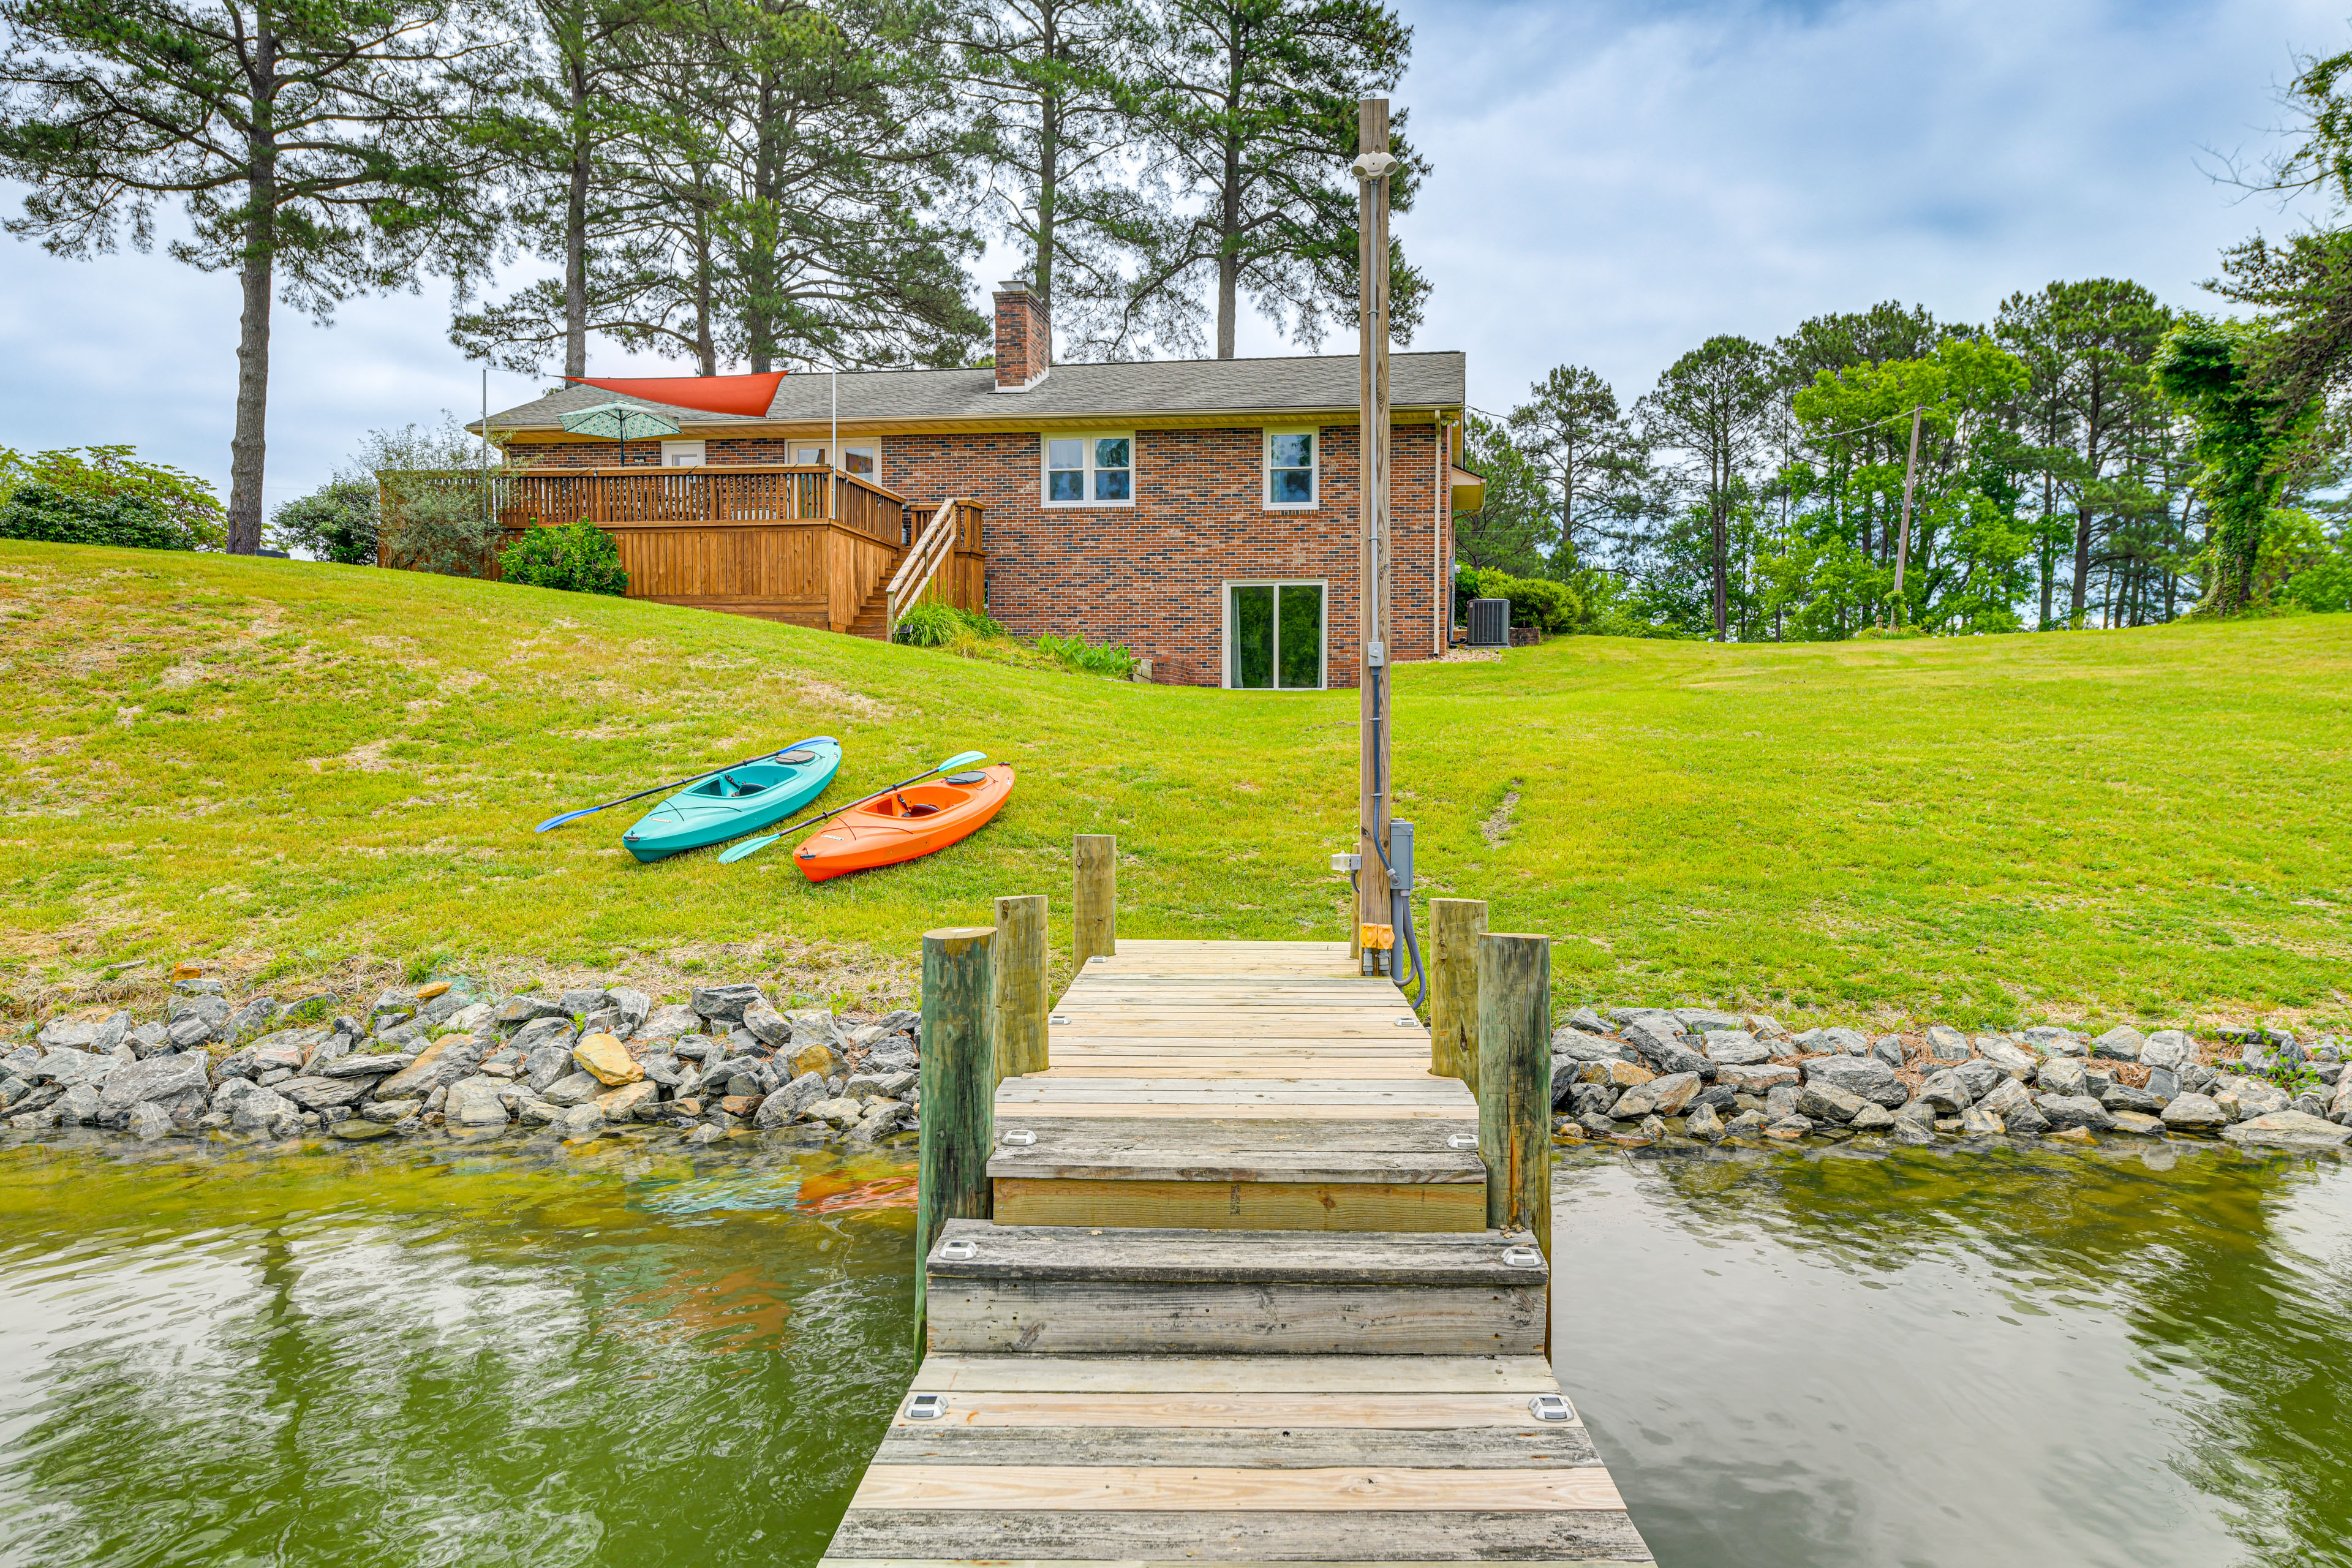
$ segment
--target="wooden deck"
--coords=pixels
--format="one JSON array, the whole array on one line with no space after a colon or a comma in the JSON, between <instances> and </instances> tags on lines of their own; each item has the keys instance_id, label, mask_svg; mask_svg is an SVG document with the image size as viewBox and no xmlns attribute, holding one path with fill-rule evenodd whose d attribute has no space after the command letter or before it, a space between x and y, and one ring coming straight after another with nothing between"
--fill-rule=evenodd
<instances>
[{"instance_id":1,"label":"wooden deck","mask_svg":"<svg viewBox=\"0 0 2352 1568\"><path fill-rule=\"evenodd\" d=\"M1549 1275L1526 1234L1488 1231L1476 1102L1460 1081L1429 1075L1429 1036L1389 982L1357 976L1345 944L1129 942L1087 964L1051 1015L1048 1070L1003 1081L994 1096L993 1219L949 1221L928 1259L928 1353L826 1554L835 1568L940 1564L1635 1563L1652 1558L1545 1358Z\"/></svg>"}]
</instances>

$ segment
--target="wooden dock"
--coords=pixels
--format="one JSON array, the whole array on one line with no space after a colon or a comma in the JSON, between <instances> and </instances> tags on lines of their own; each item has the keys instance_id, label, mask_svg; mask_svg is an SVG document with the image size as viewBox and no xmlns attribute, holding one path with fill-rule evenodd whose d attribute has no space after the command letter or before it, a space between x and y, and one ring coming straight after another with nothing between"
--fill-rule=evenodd
<instances>
[{"instance_id":1,"label":"wooden dock","mask_svg":"<svg viewBox=\"0 0 2352 1568\"><path fill-rule=\"evenodd\" d=\"M931 1564L1646 1563L1652 1558L1548 1363L1549 1231L1492 1229L1479 1101L1461 1081L1431 1074L1431 1037L1390 981L1360 976L1344 943L1129 942L1088 961L1047 1020L1047 1068L996 1083L980 1217L945 1219L926 1255L927 1355L827 1552L833 1568L919 1568ZM927 1139L936 1093L926 1076ZM1490 1106L1486 1149L1499 1149Z\"/></svg>"}]
</instances>

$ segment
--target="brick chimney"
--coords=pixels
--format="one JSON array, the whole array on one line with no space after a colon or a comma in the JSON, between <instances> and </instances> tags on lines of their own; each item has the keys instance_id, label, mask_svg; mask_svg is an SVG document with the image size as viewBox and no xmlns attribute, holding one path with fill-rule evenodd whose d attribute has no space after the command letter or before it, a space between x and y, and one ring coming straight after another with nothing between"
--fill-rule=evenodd
<instances>
[{"instance_id":1,"label":"brick chimney","mask_svg":"<svg viewBox=\"0 0 2352 1568\"><path fill-rule=\"evenodd\" d=\"M1045 303L1024 283L1017 280L1002 283L994 295L996 391L1022 393L1044 379L1050 366L1052 351L1051 327Z\"/></svg>"}]
</instances>

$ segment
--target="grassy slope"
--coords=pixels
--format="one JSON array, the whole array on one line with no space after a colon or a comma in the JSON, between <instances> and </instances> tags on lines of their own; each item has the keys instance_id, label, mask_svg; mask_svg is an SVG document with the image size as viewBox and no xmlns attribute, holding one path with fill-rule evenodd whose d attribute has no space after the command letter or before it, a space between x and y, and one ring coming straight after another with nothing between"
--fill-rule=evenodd
<instances>
[{"instance_id":1,"label":"grassy slope","mask_svg":"<svg viewBox=\"0 0 2352 1568\"><path fill-rule=\"evenodd\" d=\"M0 543L0 981L18 1008L66 1000L126 960L211 954L289 992L299 981L422 968L437 956L510 979L625 971L673 989L686 972L770 965L811 994L905 995L921 929L983 919L989 894L1045 890L1065 916L1072 832L1118 833L1125 934L1341 937L1345 885L1323 868L1352 824L1354 694L1247 696L1016 670L683 609L359 569ZM2352 616L2117 634L1745 648L1575 638L1490 663L1403 669L1399 678L1399 812L1418 819L1425 890L1491 900L1493 929L1554 932L1561 1000L1754 1001L1786 1012L1961 1021L2351 1013ZM849 752L835 800L973 745L1022 767L1023 786L997 825L949 855L813 889L778 851L724 868L709 853L639 868L616 847L627 813L533 837L541 816L814 731L841 735Z\"/></svg>"}]
</instances>

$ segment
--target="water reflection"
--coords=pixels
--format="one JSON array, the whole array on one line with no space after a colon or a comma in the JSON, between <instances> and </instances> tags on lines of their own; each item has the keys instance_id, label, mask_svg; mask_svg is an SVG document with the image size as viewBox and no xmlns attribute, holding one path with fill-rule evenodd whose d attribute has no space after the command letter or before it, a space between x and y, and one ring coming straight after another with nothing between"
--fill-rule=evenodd
<instances>
[{"instance_id":1,"label":"water reflection","mask_svg":"<svg viewBox=\"0 0 2352 1568\"><path fill-rule=\"evenodd\" d=\"M1879 1157L1732 1152L1643 1161L1572 1154L1559 1183L1558 1358L1661 1561L1841 1564L2352 1563L2352 1471L2342 1443L2352 1390L2352 1176L2340 1163L2165 1147L2146 1152L1896 1151Z\"/></svg>"},{"instance_id":2,"label":"water reflection","mask_svg":"<svg viewBox=\"0 0 2352 1568\"><path fill-rule=\"evenodd\" d=\"M820 1553L910 1369L910 1223L903 1161L880 1155L845 1165L827 1155L653 1154L620 1149L524 1166L507 1156L431 1159L399 1151L331 1152L306 1159L125 1158L19 1148L0 1152L0 1564L637 1564L813 1562Z\"/></svg>"}]
</instances>

